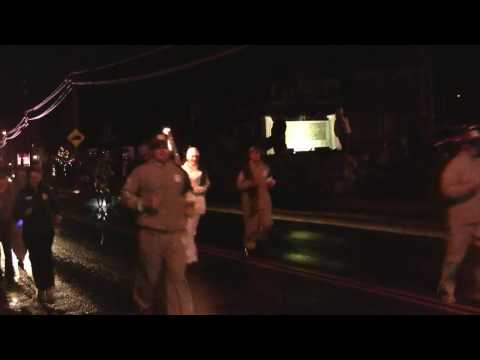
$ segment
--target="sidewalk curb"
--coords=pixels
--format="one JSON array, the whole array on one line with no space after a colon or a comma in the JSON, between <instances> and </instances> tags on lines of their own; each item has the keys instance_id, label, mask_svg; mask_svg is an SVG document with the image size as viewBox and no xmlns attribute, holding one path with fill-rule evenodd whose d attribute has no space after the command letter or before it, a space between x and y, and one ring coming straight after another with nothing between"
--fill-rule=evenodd
<instances>
[{"instance_id":1,"label":"sidewalk curb","mask_svg":"<svg viewBox=\"0 0 480 360\"><path fill-rule=\"evenodd\" d=\"M316 216L309 215L299 212L291 212L276 210L272 216L273 220L292 222L333 226L342 227L360 230L365 230L392 233L394 234L425 237L429 237L439 239L443 239L447 233L438 226L434 226L430 224L417 224L417 227L413 226L395 224L384 221L384 223L377 223L370 221L353 219L348 216L334 215L327 216L321 213L316 213ZM217 207L212 206L208 208L208 212L215 213L221 213L235 215L242 215L241 210L233 208Z\"/></svg>"}]
</instances>

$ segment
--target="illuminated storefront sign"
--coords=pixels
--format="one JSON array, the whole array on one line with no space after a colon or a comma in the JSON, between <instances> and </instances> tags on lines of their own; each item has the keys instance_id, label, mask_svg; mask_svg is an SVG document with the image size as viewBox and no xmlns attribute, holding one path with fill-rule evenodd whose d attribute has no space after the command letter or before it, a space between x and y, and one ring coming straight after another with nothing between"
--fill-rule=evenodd
<instances>
[{"instance_id":1,"label":"illuminated storefront sign","mask_svg":"<svg viewBox=\"0 0 480 360\"><path fill-rule=\"evenodd\" d=\"M326 120L291 121L286 121L286 128L285 139L286 147L296 152L306 152L321 148L329 148L333 150L338 149L338 142L334 130L335 120L335 115L328 115ZM265 130L266 138L271 137L274 120L269 116L265 116ZM274 153L272 149L266 153L270 155Z\"/></svg>"},{"instance_id":2,"label":"illuminated storefront sign","mask_svg":"<svg viewBox=\"0 0 480 360\"><path fill-rule=\"evenodd\" d=\"M17 165L20 166L30 166L30 154L28 153L17 153Z\"/></svg>"}]
</instances>

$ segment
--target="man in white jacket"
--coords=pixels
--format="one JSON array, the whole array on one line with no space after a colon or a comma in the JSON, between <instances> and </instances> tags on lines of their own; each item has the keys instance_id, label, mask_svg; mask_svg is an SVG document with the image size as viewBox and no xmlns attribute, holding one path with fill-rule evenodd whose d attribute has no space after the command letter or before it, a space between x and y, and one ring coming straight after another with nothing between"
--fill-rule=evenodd
<instances>
[{"instance_id":1,"label":"man in white jacket","mask_svg":"<svg viewBox=\"0 0 480 360\"><path fill-rule=\"evenodd\" d=\"M444 261L438 291L443 303L451 304L456 302L455 294L456 276L459 267L463 261L467 252L471 246L480 247L480 132L478 127L470 127L460 136L454 139L460 146L459 152L446 166L441 176L440 187L442 193L449 202L447 219L448 225L448 235L446 241L446 253ZM479 274L480 264L475 264L475 273Z\"/></svg>"}]
</instances>

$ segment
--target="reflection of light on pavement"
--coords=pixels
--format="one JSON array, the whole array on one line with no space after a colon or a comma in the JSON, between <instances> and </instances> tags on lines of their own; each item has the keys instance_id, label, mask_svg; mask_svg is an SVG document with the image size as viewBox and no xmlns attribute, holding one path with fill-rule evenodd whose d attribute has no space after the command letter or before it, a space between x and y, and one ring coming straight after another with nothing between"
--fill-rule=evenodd
<instances>
[{"instance_id":1,"label":"reflection of light on pavement","mask_svg":"<svg viewBox=\"0 0 480 360\"><path fill-rule=\"evenodd\" d=\"M25 272L27 273L29 277L33 278L32 270L28 252L25 256L23 261L24 267ZM18 266L18 259L15 253L12 250L12 260L15 273L15 281L18 281L20 276L20 270Z\"/></svg>"},{"instance_id":2,"label":"reflection of light on pavement","mask_svg":"<svg viewBox=\"0 0 480 360\"><path fill-rule=\"evenodd\" d=\"M318 244L339 247L345 247L346 239L341 237L332 235L333 234L315 232L303 230L293 230L287 232L282 235L282 238L292 243L309 242L313 245L316 241Z\"/></svg>"},{"instance_id":3,"label":"reflection of light on pavement","mask_svg":"<svg viewBox=\"0 0 480 360\"><path fill-rule=\"evenodd\" d=\"M100 220L105 220L108 214L107 211L107 204L105 200L102 200L98 203L97 201L97 219Z\"/></svg>"},{"instance_id":4,"label":"reflection of light on pavement","mask_svg":"<svg viewBox=\"0 0 480 360\"><path fill-rule=\"evenodd\" d=\"M98 220L105 220L108 215L108 205L105 199L101 199L99 202L95 197L94 199L92 199L87 202L87 206L95 211ZM114 199L110 205L110 206L114 206Z\"/></svg>"},{"instance_id":5,"label":"reflection of light on pavement","mask_svg":"<svg viewBox=\"0 0 480 360\"><path fill-rule=\"evenodd\" d=\"M105 200L104 199L100 201L100 203L96 200L98 199L92 199L87 202L88 206L93 208L98 209L102 207L105 208L106 206L107 205Z\"/></svg>"},{"instance_id":6,"label":"reflection of light on pavement","mask_svg":"<svg viewBox=\"0 0 480 360\"><path fill-rule=\"evenodd\" d=\"M105 210L107 209L107 204L105 200L102 200L101 202L100 200L100 204L97 204L97 208Z\"/></svg>"},{"instance_id":7,"label":"reflection of light on pavement","mask_svg":"<svg viewBox=\"0 0 480 360\"><path fill-rule=\"evenodd\" d=\"M18 264L18 259L14 251L12 251L12 261L15 275L14 276L15 281L19 281L20 275ZM32 272L31 263L30 261L28 251L23 261L24 265L24 268L27 273L30 277L33 277ZM3 272L5 272L5 254L3 248L3 244L1 247L0 245L1 258L0 267Z\"/></svg>"},{"instance_id":8,"label":"reflection of light on pavement","mask_svg":"<svg viewBox=\"0 0 480 360\"><path fill-rule=\"evenodd\" d=\"M305 265L309 265L324 266L328 268L339 270L345 268L345 264L335 261L330 260L324 257L307 255L308 254L291 252L283 255L283 259L291 262L300 264Z\"/></svg>"},{"instance_id":9,"label":"reflection of light on pavement","mask_svg":"<svg viewBox=\"0 0 480 360\"><path fill-rule=\"evenodd\" d=\"M299 230L293 230L288 233L288 237L295 240L319 240L325 237L321 234L309 231Z\"/></svg>"},{"instance_id":10,"label":"reflection of light on pavement","mask_svg":"<svg viewBox=\"0 0 480 360\"><path fill-rule=\"evenodd\" d=\"M315 262L315 258L311 256L305 254L295 253L288 253L283 257L287 260L300 263L307 264L311 264Z\"/></svg>"},{"instance_id":11,"label":"reflection of light on pavement","mask_svg":"<svg viewBox=\"0 0 480 360\"><path fill-rule=\"evenodd\" d=\"M32 278L33 278L33 276L31 264L29 257L29 254L27 253L25 258L24 261L24 268L28 275Z\"/></svg>"},{"instance_id":12,"label":"reflection of light on pavement","mask_svg":"<svg viewBox=\"0 0 480 360\"><path fill-rule=\"evenodd\" d=\"M87 202L87 206L91 208L96 208L98 205L96 200L94 199L92 199Z\"/></svg>"},{"instance_id":13,"label":"reflection of light on pavement","mask_svg":"<svg viewBox=\"0 0 480 360\"><path fill-rule=\"evenodd\" d=\"M92 199L87 202L87 206L94 209L102 209L106 210L107 208L107 204L105 199L102 199L99 204L98 200L97 202L97 199ZM112 206L114 202L115 201L112 201Z\"/></svg>"}]
</instances>

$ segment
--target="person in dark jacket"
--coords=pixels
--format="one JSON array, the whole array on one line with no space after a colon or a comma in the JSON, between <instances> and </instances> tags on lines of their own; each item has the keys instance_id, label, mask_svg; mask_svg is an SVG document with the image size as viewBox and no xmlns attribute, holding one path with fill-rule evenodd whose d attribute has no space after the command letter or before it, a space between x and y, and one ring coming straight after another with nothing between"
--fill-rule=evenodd
<instances>
[{"instance_id":1,"label":"person in dark jacket","mask_svg":"<svg viewBox=\"0 0 480 360\"><path fill-rule=\"evenodd\" d=\"M25 270L23 261L24 261L27 251L23 239L23 230L21 224L15 224L13 221L12 225L11 236L11 243L12 249L16 256L18 261L18 268L24 270ZM14 181L12 185L13 194L12 207L18 193L26 186L28 182L27 175L27 169L24 167L18 167L15 171Z\"/></svg>"},{"instance_id":2,"label":"person in dark jacket","mask_svg":"<svg viewBox=\"0 0 480 360\"><path fill-rule=\"evenodd\" d=\"M23 238L26 246L29 252L33 275L38 294L38 298L39 302L54 303L54 273L52 248L54 236L54 227L60 224L61 218L58 203L52 188L45 184L42 180L43 174L40 166L35 165L28 169L28 185L18 193L15 201L14 214L16 221L23 220Z\"/></svg>"}]
</instances>

